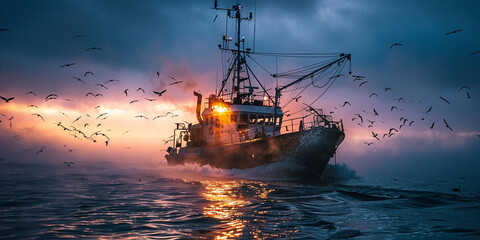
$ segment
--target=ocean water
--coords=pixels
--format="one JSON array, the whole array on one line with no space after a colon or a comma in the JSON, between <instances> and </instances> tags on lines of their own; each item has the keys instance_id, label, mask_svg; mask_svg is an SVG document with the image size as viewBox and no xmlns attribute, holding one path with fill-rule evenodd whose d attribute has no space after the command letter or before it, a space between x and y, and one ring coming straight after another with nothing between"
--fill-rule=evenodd
<instances>
[{"instance_id":1,"label":"ocean water","mask_svg":"<svg viewBox=\"0 0 480 240\"><path fill-rule=\"evenodd\" d=\"M172 168L162 165L149 169L123 167L103 162L77 163L69 168L61 162L51 164L39 164L7 162L0 163L0 239L58 239L63 238L86 239L480 239L480 191L478 182L463 178L426 179L368 178L357 177L345 166L339 166L336 171L330 165L321 180L316 176L303 169L280 163L249 170L219 170L189 166ZM451 190L460 186L459 192Z\"/></svg>"}]
</instances>

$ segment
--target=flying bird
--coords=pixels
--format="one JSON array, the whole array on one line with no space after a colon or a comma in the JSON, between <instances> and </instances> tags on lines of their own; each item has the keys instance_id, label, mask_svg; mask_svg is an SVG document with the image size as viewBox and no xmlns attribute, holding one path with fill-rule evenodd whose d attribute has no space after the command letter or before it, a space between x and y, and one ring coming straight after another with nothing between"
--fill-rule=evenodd
<instances>
[{"instance_id":1,"label":"flying bird","mask_svg":"<svg viewBox=\"0 0 480 240\"><path fill-rule=\"evenodd\" d=\"M473 52L469 55L472 56L476 54L480 53L480 51L477 51Z\"/></svg>"},{"instance_id":2,"label":"flying bird","mask_svg":"<svg viewBox=\"0 0 480 240\"><path fill-rule=\"evenodd\" d=\"M374 143L372 142L364 142L364 144L367 144L365 145L369 146Z\"/></svg>"},{"instance_id":3,"label":"flying bird","mask_svg":"<svg viewBox=\"0 0 480 240\"><path fill-rule=\"evenodd\" d=\"M145 90L142 88L138 88L137 91L143 91L141 92L145 93Z\"/></svg>"},{"instance_id":4,"label":"flying bird","mask_svg":"<svg viewBox=\"0 0 480 240\"><path fill-rule=\"evenodd\" d=\"M75 63L69 63L67 64L61 65L60 68L65 67L67 67L75 65Z\"/></svg>"},{"instance_id":5,"label":"flying bird","mask_svg":"<svg viewBox=\"0 0 480 240\"><path fill-rule=\"evenodd\" d=\"M364 81L360 83L359 87L363 86L362 85L367 83L369 81Z\"/></svg>"},{"instance_id":6,"label":"flying bird","mask_svg":"<svg viewBox=\"0 0 480 240\"><path fill-rule=\"evenodd\" d=\"M79 120L82 116L80 116L76 118L72 123L73 123Z\"/></svg>"},{"instance_id":7,"label":"flying bird","mask_svg":"<svg viewBox=\"0 0 480 240\"><path fill-rule=\"evenodd\" d=\"M430 129L433 129L434 127L435 122L434 121L430 127Z\"/></svg>"},{"instance_id":8,"label":"flying bird","mask_svg":"<svg viewBox=\"0 0 480 240\"><path fill-rule=\"evenodd\" d=\"M102 84L94 84L96 85L108 90L108 88Z\"/></svg>"},{"instance_id":9,"label":"flying bird","mask_svg":"<svg viewBox=\"0 0 480 240\"><path fill-rule=\"evenodd\" d=\"M67 167L69 167L75 163L73 162L64 162L62 163L66 164Z\"/></svg>"},{"instance_id":10,"label":"flying bird","mask_svg":"<svg viewBox=\"0 0 480 240\"><path fill-rule=\"evenodd\" d=\"M39 114L37 113L33 113L35 114L31 114L39 117L43 120L41 121L44 121L44 118Z\"/></svg>"},{"instance_id":11,"label":"flying bird","mask_svg":"<svg viewBox=\"0 0 480 240\"><path fill-rule=\"evenodd\" d=\"M379 115L375 109L373 109L374 115L378 116Z\"/></svg>"},{"instance_id":12,"label":"flying bird","mask_svg":"<svg viewBox=\"0 0 480 240\"><path fill-rule=\"evenodd\" d=\"M38 106L32 104L32 105L27 106L29 107L33 107L38 108Z\"/></svg>"},{"instance_id":13,"label":"flying bird","mask_svg":"<svg viewBox=\"0 0 480 240\"><path fill-rule=\"evenodd\" d=\"M451 104L449 101L444 98L440 96L438 97L447 103L450 104Z\"/></svg>"},{"instance_id":14,"label":"flying bird","mask_svg":"<svg viewBox=\"0 0 480 240\"><path fill-rule=\"evenodd\" d=\"M457 91L461 91L463 89L469 89L471 88L467 86L463 86Z\"/></svg>"},{"instance_id":15,"label":"flying bird","mask_svg":"<svg viewBox=\"0 0 480 240\"><path fill-rule=\"evenodd\" d=\"M374 93L372 93L369 97L375 96L378 97L378 94Z\"/></svg>"},{"instance_id":16,"label":"flying bird","mask_svg":"<svg viewBox=\"0 0 480 240\"><path fill-rule=\"evenodd\" d=\"M103 95L99 93L97 95L96 93L94 97L99 97L99 96L103 97Z\"/></svg>"},{"instance_id":17,"label":"flying bird","mask_svg":"<svg viewBox=\"0 0 480 240\"><path fill-rule=\"evenodd\" d=\"M404 98L401 97L397 99L398 104L401 100L402 101L405 102Z\"/></svg>"},{"instance_id":18,"label":"flying bird","mask_svg":"<svg viewBox=\"0 0 480 240\"><path fill-rule=\"evenodd\" d=\"M292 98L292 101L294 99L297 103L299 98L300 99L302 96L299 96L295 98Z\"/></svg>"},{"instance_id":19,"label":"flying bird","mask_svg":"<svg viewBox=\"0 0 480 240\"><path fill-rule=\"evenodd\" d=\"M111 79L107 81L103 84L105 85L111 82L117 82L120 80L115 79Z\"/></svg>"},{"instance_id":20,"label":"flying bird","mask_svg":"<svg viewBox=\"0 0 480 240\"><path fill-rule=\"evenodd\" d=\"M378 134L377 134L372 131L372 133L373 137L380 141L379 137L378 139Z\"/></svg>"},{"instance_id":21,"label":"flying bird","mask_svg":"<svg viewBox=\"0 0 480 240\"><path fill-rule=\"evenodd\" d=\"M345 101L342 106L343 108L346 104L351 105L348 101L347 101Z\"/></svg>"},{"instance_id":22,"label":"flying bird","mask_svg":"<svg viewBox=\"0 0 480 240\"><path fill-rule=\"evenodd\" d=\"M432 107L431 107L424 113L427 114L432 110Z\"/></svg>"},{"instance_id":23,"label":"flying bird","mask_svg":"<svg viewBox=\"0 0 480 240\"><path fill-rule=\"evenodd\" d=\"M84 77L85 77L89 74L94 75L93 72L89 71L87 71L86 73L85 71Z\"/></svg>"},{"instance_id":24,"label":"flying bird","mask_svg":"<svg viewBox=\"0 0 480 240\"><path fill-rule=\"evenodd\" d=\"M470 99L471 97L469 93L470 92L466 92L467 98Z\"/></svg>"},{"instance_id":25,"label":"flying bird","mask_svg":"<svg viewBox=\"0 0 480 240\"><path fill-rule=\"evenodd\" d=\"M398 133L398 130L394 128L390 128L389 131L388 135L389 133L389 135L393 133L391 132L394 131Z\"/></svg>"},{"instance_id":26,"label":"flying bird","mask_svg":"<svg viewBox=\"0 0 480 240\"><path fill-rule=\"evenodd\" d=\"M35 153L35 155L36 155L43 152L43 151L46 147L47 146L43 146L40 150Z\"/></svg>"},{"instance_id":27,"label":"flying bird","mask_svg":"<svg viewBox=\"0 0 480 240\"><path fill-rule=\"evenodd\" d=\"M0 28L0 31L10 31L10 29L4 28Z\"/></svg>"},{"instance_id":28,"label":"flying bird","mask_svg":"<svg viewBox=\"0 0 480 240\"><path fill-rule=\"evenodd\" d=\"M395 106L392 106L391 109L392 112L394 110L392 109L397 109L397 110L399 109Z\"/></svg>"},{"instance_id":29,"label":"flying bird","mask_svg":"<svg viewBox=\"0 0 480 240\"><path fill-rule=\"evenodd\" d=\"M98 119L103 116L109 114L107 113L103 113L99 115L99 117L98 115L96 119Z\"/></svg>"},{"instance_id":30,"label":"flying bird","mask_svg":"<svg viewBox=\"0 0 480 240\"><path fill-rule=\"evenodd\" d=\"M214 18L213 22L215 22L218 16L218 13Z\"/></svg>"},{"instance_id":31,"label":"flying bird","mask_svg":"<svg viewBox=\"0 0 480 240\"><path fill-rule=\"evenodd\" d=\"M125 89L124 92L127 98L128 94L128 90L130 89Z\"/></svg>"},{"instance_id":32,"label":"flying bird","mask_svg":"<svg viewBox=\"0 0 480 240\"><path fill-rule=\"evenodd\" d=\"M416 121L411 121L409 124L410 127L413 123L414 122Z\"/></svg>"},{"instance_id":33,"label":"flying bird","mask_svg":"<svg viewBox=\"0 0 480 240\"><path fill-rule=\"evenodd\" d=\"M462 29L457 29L459 30L454 30L445 34L445 35L449 36L447 35L455 34L455 33L463 31Z\"/></svg>"},{"instance_id":34,"label":"flying bird","mask_svg":"<svg viewBox=\"0 0 480 240\"><path fill-rule=\"evenodd\" d=\"M160 78L160 74L157 70L156 75L157 73L157 78Z\"/></svg>"},{"instance_id":35,"label":"flying bird","mask_svg":"<svg viewBox=\"0 0 480 240\"><path fill-rule=\"evenodd\" d=\"M2 99L7 103L9 103L9 101L13 100L15 97L6 98L2 96L0 96L1 100Z\"/></svg>"},{"instance_id":36,"label":"flying bird","mask_svg":"<svg viewBox=\"0 0 480 240\"><path fill-rule=\"evenodd\" d=\"M389 48L390 49L393 47L398 46L402 46L402 44L400 43L396 43L392 44Z\"/></svg>"},{"instance_id":37,"label":"flying bird","mask_svg":"<svg viewBox=\"0 0 480 240\"><path fill-rule=\"evenodd\" d=\"M353 82L358 81L356 80L361 80L365 78L365 76L355 75L351 77L355 78L354 79Z\"/></svg>"},{"instance_id":38,"label":"flying bird","mask_svg":"<svg viewBox=\"0 0 480 240\"><path fill-rule=\"evenodd\" d=\"M72 77L72 78L77 80L81 82L85 85L87 84L81 79L77 77Z\"/></svg>"},{"instance_id":39,"label":"flying bird","mask_svg":"<svg viewBox=\"0 0 480 240\"><path fill-rule=\"evenodd\" d=\"M452 132L453 130L446 121L444 117L443 120L447 128L449 128Z\"/></svg>"},{"instance_id":40,"label":"flying bird","mask_svg":"<svg viewBox=\"0 0 480 240\"><path fill-rule=\"evenodd\" d=\"M37 96L37 94L33 93L35 92L30 91L25 94L26 95L31 94L35 96Z\"/></svg>"},{"instance_id":41,"label":"flying bird","mask_svg":"<svg viewBox=\"0 0 480 240\"><path fill-rule=\"evenodd\" d=\"M166 89L160 92L154 91L152 92L158 95L161 96L163 96L161 95L167 91L167 90Z\"/></svg>"},{"instance_id":42,"label":"flying bird","mask_svg":"<svg viewBox=\"0 0 480 240\"><path fill-rule=\"evenodd\" d=\"M385 91L393 90L391 88L387 87L383 88L385 89Z\"/></svg>"},{"instance_id":43,"label":"flying bird","mask_svg":"<svg viewBox=\"0 0 480 240\"><path fill-rule=\"evenodd\" d=\"M152 101L158 100L157 99L145 98L147 100L151 102Z\"/></svg>"},{"instance_id":44,"label":"flying bird","mask_svg":"<svg viewBox=\"0 0 480 240\"><path fill-rule=\"evenodd\" d=\"M138 100L134 100L130 101L130 104L140 101Z\"/></svg>"},{"instance_id":45,"label":"flying bird","mask_svg":"<svg viewBox=\"0 0 480 240\"><path fill-rule=\"evenodd\" d=\"M101 48L95 47L91 47L87 49L86 50L86 51L95 50L103 50Z\"/></svg>"},{"instance_id":46,"label":"flying bird","mask_svg":"<svg viewBox=\"0 0 480 240\"><path fill-rule=\"evenodd\" d=\"M77 35L72 38L78 38L85 37L85 35Z\"/></svg>"},{"instance_id":47,"label":"flying bird","mask_svg":"<svg viewBox=\"0 0 480 240\"><path fill-rule=\"evenodd\" d=\"M173 85L178 84L184 82L182 81L176 81L174 82L169 84L169 85Z\"/></svg>"},{"instance_id":48,"label":"flying bird","mask_svg":"<svg viewBox=\"0 0 480 240\"><path fill-rule=\"evenodd\" d=\"M169 75L169 78L173 79L172 80L176 81L176 78L173 77Z\"/></svg>"},{"instance_id":49,"label":"flying bird","mask_svg":"<svg viewBox=\"0 0 480 240\"><path fill-rule=\"evenodd\" d=\"M92 92L88 92L85 96L86 98L88 95L92 95L94 98L95 96Z\"/></svg>"},{"instance_id":50,"label":"flying bird","mask_svg":"<svg viewBox=\"0 0 480 240\"><path fill-rule=\"evenodd\" d=\"M138 115L134 117L138 118L142 118L149 119L143 115Z\"/></svg>"}]
</instances>

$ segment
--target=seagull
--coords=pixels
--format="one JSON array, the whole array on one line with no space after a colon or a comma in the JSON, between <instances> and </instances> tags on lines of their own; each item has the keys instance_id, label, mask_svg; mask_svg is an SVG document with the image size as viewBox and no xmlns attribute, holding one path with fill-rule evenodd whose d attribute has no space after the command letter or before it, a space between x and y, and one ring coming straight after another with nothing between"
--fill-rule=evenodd
<instances>
[{"instance_id":1,"label":"seagull","mask_svg":"<svg viewBox=\"0 0 480 240\"><path fill-rule=\"evenodd\" d=\"M432 107L431 107L424 113L427 114L432 110Z\"/></svg>"},{"instance_id":2,"label":"seagull","mask_svg":"<svg viewBox=\"0 0 480 240\"><path fill-rule=\"evenodd\" d=\"M73 162L64 162L64 165L65 163L67 167L69 167L75 163Z\"/></svg>"},{"instance_id":3,"label":"seagull","mask_svg":"<svg viewBox=\"0 0 480 240\"><path fill-rule=\"evenodd\" d=\"M2 99L7 103L9 103L9 101L13 100L15 97L6 98L2 96L0 96L1 100Z\"/></svg>"},{"instance_id":4,"label":"seagull","mask_svg":"<svg viewBox=\"0 0 480 240\"><path fill-rule=\"evenodd\" d=\"M124 92L127 98L128 94L129 93L127 93L129 89L125 89Z\"/></svg>"},{"instance_id":5,"label":"seagull","mask_svg":"<svg viewBox=\"0 0 480 240\"><path fill-rule=\"evenodd\" d=\"M433 129L434 127L435 122L434 121L430 127L430 129Z\"/></svg>"},{"instance_id":6,"label":"seagull","mask_svg":"<svg viewBox=\"0 0 480 240\"><path fill-rule=\"evenodd\" d=\"M144 98L147 100L151 102L152 101L158 100L156 99Z\"/></svg>"},{"instance_id":7,"label":"seagull","mask_svg":"<svg viewBox=\"0 0 480 240\"><path fill-rule=\"evenodd\" d=\"M364 81L360 83L359 87L363 86L362 85L367 83L369 81Z\"/></svg>"},{"instance_id":8,"label":"seagull","mask_svg":"<svg viewBox=\"0 0 480 240\"><path fill-rule=\"evenodd\" d=\"M72 123L73 123L79 120L82 116L80 116L76 118Z\"/></svg>"},{"instance_id":9,"label":"seagull","mask_svg":"<svg viewBox=\"0 0 480 240\"><path fill-rule=\"evenodd\" d=\"M348 101L347 101L345 101L342 106L343 108L346 104L351 105Z\"/></svg>"},{"instance_id":10,"label":"seagull","mask_svg":"<svg viewBox=\"0 0 480 240\"><path fill-rule=\"evenodd\" d=\"M397 132L398 134L398 130L394 128L390 128L389 130L389 134L388 132L389 136L392 132L393 131Z\"/></svg>"},{"instance_id":11,"label":"seagull","mask_svg":"<svg viewBox=\"0 0 480 240\"><path fill-rule=\"evenodd\" d=\"M93 72L89 71L87 71L86 73L85 71L84 77L85 77L89 74L94 75Z\"/></svg>"},{"instance_id":12,"label":"seagull","mask_svg":"<svg viewBox=\"0 0 480 240\"><path fill-rule=\"evenodd\" d=\"M385 89L385 91L393 90L391 88L387 87L383 88Z\"/></svg>"},{"instance_id":13,"label":"seagull","mask_svg":"<svg viewBox=\"0 0 480 240\"><path fill-rule=\"evenodd\" d=\"M95 47L91 47L87 49L86 50L86 51L93 50L103 50L101 48Z\"/></svg>"},{"instance_id":14,"label":"seagull","mask_svg":"<svg viewBox=\"0 0 480 240\"><path fill-rule=\"evenodd\" d=\"M38 106L32 104L32 105L27 106L29 107L33 107L38 108Z\"/></svg>"},{"instance_id":15,"label":"seagull","mask_svg":"<svg viewBox=\"0 0 480 240\"><path fill-rule=\"evenodd\" d=\"M130 104L140 101L138 100L134 100L130 101Z\"/></svg>"},{"instance_id":16,"label":"seagull","mask_svg":"<svg viewBox=\"0 0 480 240\"><path fill-rule=\"evenodd\" d=\"M107 113L103 113L99 115L96 119L98 119L103 116L109 114Z\"/></svg>"},{"instance_id":17,"label":"seagull","mask_svg":"<svg viewBox=\"0 0 480 240\"><path fill-rule=\"evenodd\" d=\"M400 43L396 43L392 44L389 48L390 49L395 46L402 46L402 44Z\"/></svg>"},{"instance_id":18,"label":"seagull","mask_svg":"<svg viewBox=\"0 0 480 240\"><path fill-rule=\"evenodd\" d=\"M351 77L355 78L354 79L353 82L358 81L356 80L361 80L365 78L365 76L355 75Z\"/></svg>"},{"instance_id":19,"label":"seagull","mask_svg":"<svg viewBox=\"0 0 480 240\"><path fill-rule=\"evenodd\" d=\"M78 35L74 36L74 38L86 37L84 36L86 35Z\"/></svg>"},{"instance_id":20,"label":"seagull","mask_svg":"<svg viewBox=\"0 0 480 240\"><path fill-rule=\"evenodd\" d=\"M88 92L85 96L86 98L88 95L92 95L94 98L95 96L92 92Z\"/></svg>"},{"instance_id":21,"label":"seagull","mask_svg":"<svg viewBox=\"0 0 480 240\"><path fill-rule=\"evenodd\" d=\"M68 118L68 117L64 112L58 111L60 113L66 117Z\"/></svg>"},{"instance_id":22,"label":"seagull","mask_svg":"<svg viewBox=\"0 0 480 240\"><path fill-rule=\"evenodd\" d=\"M411 121L409 124L410 127L412 125L414 121Z\"/></svg>"},{"instance_id":23,"label":"seagull","mask_svg":"<svg viewBox=\"0 0 480 240\"><path fill-rule=\"evenodd\" d=\"M0 28L0 31L10 31L10 29L4 28Z\"/></svg>"},{"instance_id":24,"label":"seagull","mask_svg":"<svg viewBox=\"0 0 480 240\"><path fill-rule=\"evenodd\" d=\"M453 130L448 124L445 119L444 117L443 120L447 128L449 128L452 132Z\"/></svg>"},{"instance_id":25,"label":"seagull","mask_svg":"<svg viewBox=\"0 0 480 240\"><path fill-rule=\"evenodd\" d=\"M401 97L397 99L398 103L401 101L405 102L404 98Z\"/></svg>"},{"instance_id":26,"label":"seagull","mask_svg":"<svg viewBox=\"0 0 480 240\"><path fill-rule=\"evenodd\" d=\"M392 106L391 109L392 112L394 110L392 109L397 109L397 110L399 109L395 106Z\"/></svg>"},{"instance_id":27,"label":"seagull","mask_svg":"<svg viewBox=\"0 0 480 240\"><path fill-rule=\"evenodd\" d=\"M81 82L85 85L87 84L81 79L77 77L72 77L72 78L77 80Z\"/></svg>"},{"instance_id":28,"label":"seagull","mask_svg":"<svg viewBox=\"0 0 480 240\"><path fill-rule=\"evenodd\" d=\"M49 95L45 97L45 99L54 98L55 96L55 98L59 96L56 94L49 94Z\"/></svg>"},{"instance_id":29,"label":"seagull","mask_svg":"<svg viewBox=\"0 0 480 240\"><path fill-rule=\"evenodd\" d=\"M372 131L372 133L373 137L380 141L379 137L378 139L378 134L377 134Z\"/></svg>"},{"instance_id":30,"label":"seagull","mask_svg":"<svg viewBox=\"0 0 480 240\"><path fill-rule=\"evenodd\" d=\"M438 97L447 103L450 104L451 104L449 101L444 98L440 96Z\"/></svg>"},{"instance_id":31,"label":"seagull","mask_svg":"<svg viewBox=\"0 0 480 240\"><path fill-rule=\"evenodd\" d=\"M470 92L466 92L468 100L469 99L471 98L471 97L469 93Z\"/></svg>"},{"instance_id":32,"label":"seagull","mask_svg":"<svg viewBox=\"0 0 480 240\"><path fill-rule=\"evenodd\" d=\"M37 113L33 113L35 114L31 114L39 117L43 120L41 121L44 121L44 118L39 114Z\"/></svg>"},{"instance_id":33,"label":"seagull","mask_svg":"<svg viewBox=\"0 0 480 240\"><path fill-rule=\"evenodd\" d=\"M213 22L215 22L218 16L218 13L214 18Z\"/></svg>"},{"instance_id":34,"label":"seagull","mask_svg":"<svg viewBox=\"0 0 480 240\"><path fill-rule=\"evenodd\" d=\"M177 80L173 77L169 75L169 79L170 78L175 81Z\"/></svg>"},{"instance_id":35,"label":"seagull","mask_svg":"<svg viewBox=\"0 0 480 240\"><path fill-rule=\"evenodd\" d=\"M363 117L359 114L354 114L358 116L358 117L361 121L362 124L363 122Z\"/></svg>"},{"instance_id":36,"label":"seagull","mask_svg":"<svg viewBox=\"0 0 480 240\"><path fill-rule=\"evenodd\" d=\"M166 89L160 92L154 91L152 92L159 95L159 96L163 96L161 95L167 91Z\"/></svg>"},{"instance_id":37,"label":"seagull","mask_svg":"<svg viewBox=\"0 0 480 240\"><path fill-rule=\"evenodd\" d=\"M178 84L184 82L182 81L176 81L174 82L169 84L169 85L173 85Z\"/></svg>"},{"instance_id":38,"label":"seagull","mask_svg":"<svg viewBox=\"0 0 480 240\"><path fill-rule=\"evenodd\" d=\"M473 52L469 55L472 56L476 54L480 53L480 51L477 51Z\"/></svg>"},{"instance_id":39,"label":"seagull","mask_svg":"<svg viewBox=\"0 0 480 240\"><path fill-rule=\"evenodd\" d=\"M142 115L138 115L134 117L140 118L143 118L148 119L148 118Z\"/></svg>"},{"instance_id":40,"label":"seagull","mask_svg":"<svg viewBox=\"0 0 480 240\"><path fill-rule=\"evenodd\" d=\"M455 33L463 31L462 29L457 29L459 30L456 30L449 32L444 35L446 35L449 36L447 35L455 34Z\"/></svg>"},{"instance_id":41,"label":"seagull","mask_svg":"<svg viewBox=\"0 0 480 240\"><path fill-rule=\"evenodd\" d=\"M115 79L111 79L107 81L103 84L105 85L111 82L117 82L120 80Z\"/></svg>"},{"instance_id":42,"label":"seagull","mask_svg":"<svg viewBox=\"0 0 480 240\"><path fill-rule=\"evenodd\" d=\"M160 77L160 73L158 71L156 72L158 79Z\"/></svg>"},{"instance_id":43,"label":"seagull","mask_svg":"<svg viewBox=\"0 0 480 240\"><path fill-rule=\"evenodd\" d=\"M469 89L471 88L467 86L463 86L457 91L461 91L463 89Z\"/></svg>"},{"instance_id":44,"label":"seagull","mask_svg":"<svg viewBox=\"0 0 480 240\"><path fill-rule=\"evenodd\" d=\"M64 67L68 67L76 64L74 63L70 63L62 65L61 64L60 68Z\"/></svg>"},{"instance_id":45,"label":"seagull","mask_svg":"<svg viewBox=\"0 0 480 240\"><path fill-rule=\"evenodd\" d=\"M378 116L379 115L375 109L373 109L374 113L374 115Z\"/></svg>"},{"instance_id":46,"label":"seagull","mask_svg":"<svg viewBox=\"0 0 480 240\"><path fill-rule=\"evenodd\" d=\"M145 93L145 90L142 88L138 88L137 91L143 91L141 92Z\"/></svg>"},{"instance_id":47,"label":"seagull","mask_svg":"<svg viewBox=\"0 0 480 240\"><path fill-rule=\"evenodd\" d=\"M104 88L108 90L108 88L102 84L94 84L96 85Z\"/></svg>"},{"instance_id":48,"label":"seagull","mask_svg":"<svg viewBox=\"0 0 480 240\"><path fill-rule=\"evenodd\" d=\"M28 91L25 95L31 94L35 96L36 96L38 95L33 92L31 90L29 93Z\"/></svg>"},{"instance_id":49,"label":"seagull","mask_svg":"<svg viewBox=\"0 0 480 240\"><path fill-rule=\"evenodd\" d=\"M39 153L43 152L43 151L46 147L47 146L43 146L40 150L35 153L35 155L39 154Z\"/></svg>"},{"instance_id":50,"label":"seagull","mask_svg":"<svg viewBox=\"0 0 480 240\"><path fill-rule=\"evenodd\" d=\"M99 96L103 97L103 95L99 93L97 95L96 93L94 97L98 97Z\"/></svg>"},{"instance_id":51,"label":"seagull","mask_svg":"<svg viewBox=\"0 0 480 240\"><path fill-rule=\"evenodd\" d=\"M374 93L372 93L369 97L375 96L378 97L378 94Z\"/></svg>"},{"instance_id":52,"label":"seagull","mask_svg":"<svg viewBox=\"0 0 480 240\"><path fill-rule=\"evenodd\" d=\"M369 146L374 143L372 142L364 142L364 144L367 144L365 145Z\"/></svg>"}]
</instances>

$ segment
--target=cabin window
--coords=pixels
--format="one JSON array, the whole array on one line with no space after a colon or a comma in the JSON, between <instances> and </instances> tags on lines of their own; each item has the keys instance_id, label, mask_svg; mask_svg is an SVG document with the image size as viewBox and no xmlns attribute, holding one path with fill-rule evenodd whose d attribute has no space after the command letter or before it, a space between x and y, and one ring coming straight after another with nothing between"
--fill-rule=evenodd
<instances>
[{"instance_id":1,"label":"cabin window","mask_svg":"<svg viewBox=\"0 0 480 240\"><path fill-rule=\"evenodd\" d=\"M249 124L256 124L257 120L257 115L251 114L249 120Z\"/></svg>"},{"instance_id":2,"label":"cabin window","mask_svg":"<svg viewBox=\"0 0 480 240\"><path fill-rule=\"evenodd\" d=\"M281 124L281 117L277 117L277 119L276 124L279 125Z\"/></svg>"},{"instance_id":3,"label":"cabin window","mask_svg":"<svg viewBox=\"0 0 480 240\"><path fill-rule=\"evenodd\" d=\"M231 114L231 121L232 123L236 123L237 121L237 114L235 113L233 114Z\"/></svg>"},{"instance_id":4,"label":"cabin window","mask_svg":"<svg viewBox=\"0 0 480 240\"><path fill-rule=\"evenodd\" d=\"M273 121L271 120L273 120L271 116L267 116L265 120L265 125L273 125Z\"/></svg>"},{"instance_id":5,"label":"cabin window","mask_svg":"<svg viewBox=\"0 0 480 240\"><path fill-rule=\"evenodd\" d=\"M259 125L263 125L263 124L265 120L264 115L259 115L258 118L258 123Z\"/></svg>"},{"instance_id":6,"label":"cabin window","mask_svg":"<svg viewBox=\"0 0 480 240\"><path fill-rule=\"evenodd\" d=\"M248 120L248 114L242 114L244 113L240 114L240 118L239 123L242 124L247 124Z\"/></svg>"}]
</instances>

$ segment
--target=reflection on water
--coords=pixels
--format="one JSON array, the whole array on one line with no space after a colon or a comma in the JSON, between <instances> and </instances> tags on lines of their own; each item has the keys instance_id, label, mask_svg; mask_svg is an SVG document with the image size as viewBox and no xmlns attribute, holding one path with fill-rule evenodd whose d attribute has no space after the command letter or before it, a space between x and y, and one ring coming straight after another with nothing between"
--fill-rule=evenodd
<instances>
[{"instance_id":1,"label":"reflection on water","mask_svg":"<svg viewBox=\"0 0 480 240\"><path fill-rule=\"evenodd\" d=\"M270 192L274 190L268 190L261 184L253 184L243 181L231 180L233 181L205 181L201 183L205 186L205 191L203 194L206 200L212 203L203 208L203 215L220 220L225 227L216 234L215 239L233 239L242 236L245 226L249 224L248 220L243 218L245 209L242 208L251 203L242 193L242 189L253 190L254 194L253 198L267 199L269 191ZM255 236L259 233L255 231L251 233Z\"/></svg>"}]
</instances>

